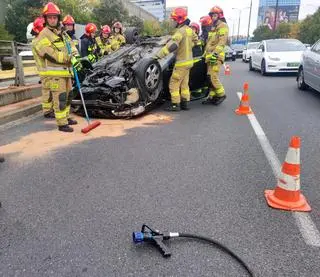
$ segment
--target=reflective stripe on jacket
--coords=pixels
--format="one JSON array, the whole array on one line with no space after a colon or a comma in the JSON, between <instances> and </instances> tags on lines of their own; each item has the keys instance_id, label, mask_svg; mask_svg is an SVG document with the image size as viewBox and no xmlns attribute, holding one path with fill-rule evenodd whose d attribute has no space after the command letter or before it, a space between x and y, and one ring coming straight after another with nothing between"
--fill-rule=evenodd
<instances>
[{"instance_id":1,"label":"reflective stripe on jacket","mask_svg":"<svg viewBox=\"0 0 320 277\"><path fill-rule=\"evenodd\" d=\"M39 64L41 64L41 67L39 67L39 75L43 77L44 76L59 77L72 77L71 71L72 72L70 61L70 56L68 55L67 48L62 36L58 30L45 27L43 30L34 41L33 48L39 58Z\"/></svg>"},{"instance_id":2,"label":"reflective stripe on jacket","mask_svg":"<svg viewBox=\"0 0 320 277\"><path fill-rule=\"evenodd\" d=\"M206 55L206 59L210 58L212 54L216 54L219 60L223 62L225 58L225 54L224 50L227 43L229 30L228 26L225 22L218 20L218 21L215 27L214 25L208 35L208 38L205 50Z\"/></svg>"}]
</instances>

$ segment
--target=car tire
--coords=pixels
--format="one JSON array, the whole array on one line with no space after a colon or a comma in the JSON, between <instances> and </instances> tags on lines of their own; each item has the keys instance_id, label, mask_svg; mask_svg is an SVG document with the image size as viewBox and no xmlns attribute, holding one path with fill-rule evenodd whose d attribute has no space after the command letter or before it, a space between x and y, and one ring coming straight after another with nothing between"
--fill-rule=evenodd
<instances>
[{"instance_id":1,"label":"car tire","mask_svg":"<svg viewBox=\"0 0 320 277\"><path fill-rule=\"evenodd\" d=\"M306 90L308 89L308 85L305 83L304 78L304 72L302 67L301 67L298 72L297 82L297 86L299 90Z\"/></svg>"},{"instance_id":2,"label":"car tire","mask_svg":"<svg viewBox=\"0 0 320 277\"><path fill-rule=\"evenodd\" d=\"M4 57L1 61L1 68L4 72L6 70L10 70L14 69L14 65L13 58L9 57Z\"/></svg>"},{"instance_id":3,"label":"car tire","mask_svg":"<svg viewBox=\"0 0 320 277\"><path fill-rule=\"evenodd\" d=\"M266 76L267 75L266 68L265 60L263 59L261 63L261 71L260 69L261 75Z\"/></svg>"},{"instance_id":4,"label":"car tire","mask_svg":"<svg viewBox=\"0 0 320 277\"><path fill-rule=\"evenodd\" d=\"M139 32L137 28L135 27L127 27L124 33L126 39L126 43L129 44L134 44L139 38Z\"/></svg>"},{"instance_id":5,"label":"car tire","mask_svg":"<svg viewBox=\"0 0 320 277\"><path fill-rule=\"evenodd\" d=\"M135 74L138 85L140 89L141 95L143 99L148 101L153 102L157 101L162 93L163 89L163 75L161 67L158 61L151 58L145 58L140 61L135 70Z\"/></svg>"},{"instance_id":6,"label":"car tire","mask_svg":"<svg viewBox=\"0 0 320 277\"><path fill-rule=\"evenodd\" d=\"M249 63L249 71L254 71L254 68L252 64L252 60L250 58Z\"/></svg>"},{"instance_id":7,"label":"car tire","mask_svg":"<svg viewBox=\"0 0 320 277\"><path fill-rule=\"evenodd\" d=\"M236 58L234 57L232 57L232 61L236 61Z\"/></svg>"}]
</instances>

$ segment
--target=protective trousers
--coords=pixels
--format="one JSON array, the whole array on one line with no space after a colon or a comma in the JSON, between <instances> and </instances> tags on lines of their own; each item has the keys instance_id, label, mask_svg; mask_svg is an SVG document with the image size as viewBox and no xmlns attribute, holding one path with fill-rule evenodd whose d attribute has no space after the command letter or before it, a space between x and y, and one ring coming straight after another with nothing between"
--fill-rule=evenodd
<instances>
[{"instance_id":1,"label":"protective trousers","mask_svg":"<svg viewBox=\"0 0 320 277\"><path fill-rule=\"evenodd\" d=\"M210 77L210 79L212 87L210 87L209 97L211 98L216 96L220 97L226 94L223 86L221 82L220 83L219 75L220 69L222 65L222 63L221 61L217 61L217 64L213 65L208 64L208 74Z\"/></svg>"},{"instance_id":2,"label":"protective trousers","mask_svg":"<svg viewBox=\"0 0 320 277\"><path fill-rule=\"evenodd\" d=\"M182 101L190 101L189 79L190 70L189 66L188 68L184 67L174 67L172 75L170 79L169 86L169 88L171 96L171 102L174 104L178 104Z\"/></svg>"},{"instance_id":3,"label":"protective trousers","mask_svg":"<svg viewBox=\"0 0 320 277\"><path fill-rule=\"evenodd\" d=\"M44 77L43 80L43 84L46 90L47 89L52 96L52 103L55 116L58 127L59 126L67 125L70 112L70 108L72 97L72 83L71 78L65 77Z\"/></svg>"},{"instance_id":4,"label":"protective trousers","mask_svg":"<svg viewBox=\"0 0 320 277\"><path fill-rule=\"evenodd\" d=\"M41 78L42 88L42 106L43 114L45 115L49 114L54 111L53 110L52 94L50 90L50 88L47 88L44 83L44 79L46 78Z\"/></svg>"}]
</instances>

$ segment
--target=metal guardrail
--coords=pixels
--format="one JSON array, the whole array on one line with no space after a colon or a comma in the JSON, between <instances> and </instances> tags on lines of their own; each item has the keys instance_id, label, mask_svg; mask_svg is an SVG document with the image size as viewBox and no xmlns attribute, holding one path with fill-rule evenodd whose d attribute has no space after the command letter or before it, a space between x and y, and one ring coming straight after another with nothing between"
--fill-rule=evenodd
<instances>
[{"instance_id":1,"label":"metal guardrail","mask_svg":"<svg viewBox=\"0 0 320 277\"><path fill-rule=\"evenodd\" d=\"M11 63L15 69L14 85L17 86L21 86L25 85L24 66L22 56L18 55L23 51L31 51L31 44L26 44L13 41L10 41L0 40L0 60L2 65L6 63L10 65ZM35 64L36 63L32 60L28 60L30 61L26 63L30 66L31 63Z\"/></svg>"}]
</instances>

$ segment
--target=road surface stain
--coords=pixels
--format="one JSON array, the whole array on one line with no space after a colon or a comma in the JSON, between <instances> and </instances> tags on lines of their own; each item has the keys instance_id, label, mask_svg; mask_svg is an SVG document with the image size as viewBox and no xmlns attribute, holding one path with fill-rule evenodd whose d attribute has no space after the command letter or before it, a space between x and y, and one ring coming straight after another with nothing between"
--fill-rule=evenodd
<instances>
[{"instance_id":1,"label":"road surface stain","mask_svg":"<svg viewBox=\"0 0 320 277\"><path fill-rule=\"evenodd\" d=\"M112 137L118 137L126 135L128 130L135 128L148 128L163 124L172 122L172 117L162 114L149 114L147 115L136 119L124 120L114 120L100 119L101 125L86 134L81 133L81 129L87 126L87 122L82 118L77 116L73 117L78 121L78 125L72 126L74 129L74 133L64 133L57 130L55 126L55 121L45 121L44 124L48 125L52 125L53 130L36 132L25 136L16 141L6 145L0 146L0 154L18 154L19 158L24 158L29 159L29 158L42 156L48 154L54 150L86 141L94 139Z\"/></svg>"}]
</instances>

